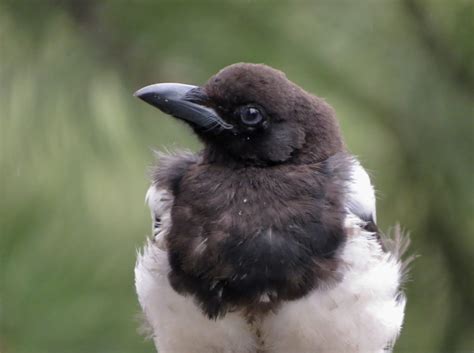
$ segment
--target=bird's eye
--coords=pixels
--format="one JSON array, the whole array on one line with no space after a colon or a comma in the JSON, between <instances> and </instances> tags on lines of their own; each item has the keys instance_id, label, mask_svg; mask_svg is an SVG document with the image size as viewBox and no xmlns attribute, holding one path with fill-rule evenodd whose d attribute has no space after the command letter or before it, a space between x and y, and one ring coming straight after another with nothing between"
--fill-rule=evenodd
<instances>
[{"instance_id":1,"label":"bird's eye","mask_svg":"<svg viewBox=\"0 0 474 353\"><path fill-rule=\"evenodd\" d=\"M250 126L254 126L258 124L263 120L263 116L259 109L253 106L245 106L241 108L240 114L240 118L242 122L246 125Z\"/></svg>"}]
</instances>

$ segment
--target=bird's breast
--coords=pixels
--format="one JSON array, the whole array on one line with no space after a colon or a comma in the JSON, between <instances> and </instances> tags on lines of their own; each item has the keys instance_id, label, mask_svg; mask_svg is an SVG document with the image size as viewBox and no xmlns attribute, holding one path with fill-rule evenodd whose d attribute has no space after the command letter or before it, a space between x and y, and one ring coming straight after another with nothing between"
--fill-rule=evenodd
<instances>
[{"instance_id":1,"label":"bird's breast","mask_svg":"<svg viewBox=\"0 0 474 353\"><path fill-rule=\"evenodd\" d=\"M277 303L283 300L293 300L303 296L322 282L336 280L333 275L337 266L335 255L345 240L340 192L331 185L331 179L322 174L318 181L313 172L309 175L281 175L277 178L266 175L240 176L235 174L220 177L218 184L209 176L205 179L199 176L185 180L172 209L172 226L167 238L171 268L170 280L176 291L193 294L201 304L205 312L211 317L220 315L237 307L255 307L262 303Z\"/></svg>"}]
</instances>

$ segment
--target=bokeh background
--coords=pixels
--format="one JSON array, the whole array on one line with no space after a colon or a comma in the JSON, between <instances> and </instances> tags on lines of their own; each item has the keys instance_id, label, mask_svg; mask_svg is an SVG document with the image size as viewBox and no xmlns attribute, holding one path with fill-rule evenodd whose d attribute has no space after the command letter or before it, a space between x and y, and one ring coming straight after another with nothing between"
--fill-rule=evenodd
<instances>
[{"instance_id":1,"label":"bokeh background","mask_svg":"<svg viewBox=\"0 0 474 353\"><path fill-rule=\"evenodd\" d=\"M397 353L470 352L474 349L474 183L474 44L474 0L448 0L184 1L0 0L0 322L0 353L92 353L153 352L152 344L137 333L139 311L133 285L133 270L136 252L149 232L150 220L143 200L148 183L145 169L153 162L152 149L201 148L187 127L134 98L131 93L147 84L166 81L200 84L222 67L240 61L265 63L285 71L288 77L310 91L326 98L336 109L349 147L370 171L378 192L378 220L385 231L398 220L412 235L412 252L418 254L406 286L409 299L405 327L396 348Z\"/></svg>"}]
</instances>

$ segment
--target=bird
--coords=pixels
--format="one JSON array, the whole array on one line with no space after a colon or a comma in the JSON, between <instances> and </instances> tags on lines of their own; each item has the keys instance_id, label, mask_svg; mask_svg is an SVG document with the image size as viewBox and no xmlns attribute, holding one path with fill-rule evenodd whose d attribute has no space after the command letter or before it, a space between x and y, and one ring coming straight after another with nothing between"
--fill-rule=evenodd
<instances>
[{"instance_id":1,"label":"bird","mask_svg":"<svg viewBox=\"0 0 474 353\"><path fill-rule=\"evenodd\" d=\"M408 264L402 258L409 242L398 227L391 238L381 232L376 224L376 201L374 187L366 170L346 146L334 110L324 99L310 93L288 79L283 72L263 64L236 63L222 69L201 86L173 83L152 84L137 90L135 96L163 112L184 122L202 142L203 148L198 152L180 151L166 154L158 152L157 163L151 170L151 184L145 197L152 217L152 235L138 253L135 269L135 284L139 303L157 350L163 353L390 353L402 327L406 302L403 286Z\"/></svg>"}]
</instances>

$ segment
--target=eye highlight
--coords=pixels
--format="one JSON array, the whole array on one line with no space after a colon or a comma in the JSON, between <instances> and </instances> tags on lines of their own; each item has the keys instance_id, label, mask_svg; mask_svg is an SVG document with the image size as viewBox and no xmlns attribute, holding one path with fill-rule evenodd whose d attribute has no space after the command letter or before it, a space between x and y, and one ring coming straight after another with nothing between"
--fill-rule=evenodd
<instances>
[{"instance_id":1,"label":"eye highlight","mask_svg":"<svg viewBox=\"0 0 474 353\"><path fill-rule=\"evenodd\" d=\"M240 118L242 122L243 123L248 126L255 126L259 124L259 123L263 121L263 115L259 109L257 107L248 105L250 106L245 106L241 107L240 112Z\"/></svg>"}]
</instances>

